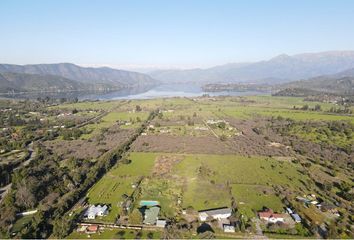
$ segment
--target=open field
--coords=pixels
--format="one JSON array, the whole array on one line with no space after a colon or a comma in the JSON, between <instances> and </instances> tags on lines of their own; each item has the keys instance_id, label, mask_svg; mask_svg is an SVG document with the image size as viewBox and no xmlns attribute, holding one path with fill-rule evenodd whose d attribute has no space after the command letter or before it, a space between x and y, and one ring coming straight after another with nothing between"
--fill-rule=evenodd
<instances>
[{"instance_id":1,"label":"open field","mask_svg":"<svg viewBox=\"0 0 354 240\"><path fill-rule=\"evenodd\" d=\"M307 179L298 172L299 166L289 162L280 162L276 159L264 157L245 157L230 155L170 154L157 153L131 153L129 158L133 161L129 164L119 164L114 168L92 188L88 194L89 202L95 204L111 204L112 210L108 216L103 219L107 221L112 221L121 209L119 203L123 201L122 194L130 195L134 190L131 185L141 177L145 177L140 185L141 195L137 200L156 200L161 203L162 215L166 217L172 217L183 208L191 207L197 210L207 209L227 206L231 207L231 198L235 197L242 211L250 217L254 216L254 211L260 210L264 207L272 207L276 210L282 210L282 204L279 198L275 196L274 187L281 186L296 191L300 191L303 182ZM166 158L162 169L157 165L160 157ZM170 165L167 161L173 161Z\"/></svg>"},{"instance_id":2,"label":"open field","mask_svg":"<svg viewBox=\"0 0 354 240\"><path fill-rule=\"evenodd\" d=\"M108 152L119 149L142 125L152 111L156 112L153 119L146 123L144 130L133 141L115 166L99 166L109 171L97 181L93 180L88 191L82 193L87 196L87 202L79 202L70 212L77 214L92 204L109 205L109 215L86 221L124 224L128 223L141 224L144 210L139 207L139 201L158 201L161 208L158 218L191 223L198 218L198 211L225 207L233 208L232 218L238 218L241 213L249 231L255 233L253 220L259 211L266 207L278 212L284 212L284 207L293 207L310 225L327 224L337 218L335 214L300 201L295 197L315 195L319 201L336 207L345 221L350 222L349 216L345 216L352 206L352 177L351 160L353 156L353 115L327 112L336 104L312 102L306 102L301 98L257 96L253 97L221 97L179 98L101 102L83 102L51 106L40 111L25 114L22 120L25 125L15 126L5 126L1 133L4 138L3 145L12 142L11 148L6 149L1 156L3 163L8 164L21 157L28 143L33 141L33 152L41 146L46 154L54 159L49 166L58 166L61 172L56 180L61 183L63 174L68 175L62 188L64 194L79 187L85 179L96 175L89 170L101 164L102 156ZM134 238L137 233L108 230L90 237L107 238L115 237ZM73 232L69 238L88 238L87 234ZM21 231L23 218L14 223L14 230ZM34 209L47 198L43 192L43 199L38 198ZM220 226L213 226L216 235L222 233ZM21 209L25 210L28 203L20 203ZM308 105L309 110L302 110L304 105ZM23 183L18 182L14 192ZM40 134L34 138L33 131ZM55 197L63 197L56 192ZM193 224L193 230L199 222ZM188 233L190 237L197 236ZM43 161L43 168L47 167Z\"/></svg>"},{"instance_id":3,"label":"open field","mask_svg":"<svg viewBox=\"0 0 354 240\"><path fill-rule=\"evenodd\" d=\"M114 221L116 217L119 213L121 209L121 204L124 199L122 194L125 194L129 196L133 193L134 189L132 186L134 184L142 177L149 175L152 169L154 162L155 154L144 154L144 155L132 153L127 157L133 161L129 164L118 164L99 181L93 187L87 194L88 198L88 202L91 204L111 204L111 210L108 216L103 219L105 221Z\"/></svg>"},{"instance_id":4,"label":"open field","mask_svg":"<svg viewBox=\"0 0 354 240\"><path fill-rule=\"evenodd\" d=\"M57 108L72 109L91 110L103 110L108 111L120 106L122 104L121 100L120 102L116 101L90 101L86 102L80 102L76 103L62 104L51 108Z\"/></svg>"},{"instance_id":5,"label":"open field","mask_svg":"<svg viewBox=\"0 0 354 240\"><path fill-rule=\"evenodd\" d=\"M272 208L275 212L283 212L284 205L281 201L279 197L276 196L273 188L265 185L240 184L232 184L231 187L232 195L235 196L238 208L240 212L248 217L251 217L255 215L255 211L260 210L264 207Z\"/></svg>"},{"instance_id":6,"label":"open field","mask_svg":"<svg viewBox=\"0 0 354 240\"><path fill-rule=\"evenodd\" d=\"M137 239L138 237L142 239L160 239L162 234L163 233L159 231L155 231L141 230L143 231L135 230L113 229L106 229L100 233L96 233L88 235L75 232L75 231L70 234L67 238L70 239Z\"/></svg>"}]
</instances>

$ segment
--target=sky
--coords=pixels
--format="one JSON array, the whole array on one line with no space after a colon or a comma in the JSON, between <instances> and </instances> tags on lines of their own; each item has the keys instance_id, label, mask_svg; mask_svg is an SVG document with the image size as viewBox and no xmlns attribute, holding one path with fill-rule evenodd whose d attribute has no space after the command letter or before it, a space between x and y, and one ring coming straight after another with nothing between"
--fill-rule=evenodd
<instances>
[{"instance_id":1,"label":"sky","mask_svg":"<svg viewBox=\"0 0 354 240\"><path fill-rule=\"evenodd\" d=\"M81 65L94 66L104 65L125 68L182 68L205 67L233 62L247 62L267 59L283 53L290 55L307 52L317 52L333 50L354 50L354 1L349 0L190 0L32 0L0 0L0 63L27 64L69 62Z\"/></svg>"}]
</instances>

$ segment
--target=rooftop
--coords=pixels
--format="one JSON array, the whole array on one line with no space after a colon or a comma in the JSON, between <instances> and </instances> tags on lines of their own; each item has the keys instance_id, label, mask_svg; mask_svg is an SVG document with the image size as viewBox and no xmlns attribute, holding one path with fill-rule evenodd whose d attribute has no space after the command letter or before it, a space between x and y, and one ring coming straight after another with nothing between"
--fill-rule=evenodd
<instances>
[{"instance_id":1,"label":"rooftop","mask_svg":"<svg viewBox=\"0 0 354 240\"><path fill-rule=\"evenodd\" d=\"M210 215L213 216L211 215L226 214L230 214L232 213L232 209L231 208L223 207L224 208L212 209L207 210L199 211L199 213L207 213L205 214Z\"/></svg>"},{"instance_id":2,"label":"rooftop","mask_svg":"<svg viewBox=\"0 0 354 240\"><path fill-rule=\"evenodd\" d=\"M155 224L158 218L158 213L159 215L160 208L156 206L146 209L144 215L145 215L143 223L145 224L149 224L151 225Z\"/></svg>"}]
</instances>

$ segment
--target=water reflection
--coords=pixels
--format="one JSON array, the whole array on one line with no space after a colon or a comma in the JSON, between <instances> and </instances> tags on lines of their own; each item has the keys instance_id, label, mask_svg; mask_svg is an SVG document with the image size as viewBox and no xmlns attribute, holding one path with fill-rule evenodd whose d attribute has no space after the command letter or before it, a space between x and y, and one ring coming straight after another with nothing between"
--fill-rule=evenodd
<instances>
[{"instance_id":1,"label":"water reflection","mask_svg":"<svg viewBox=\"0 0 354 240\"><path fill-rule=\"evenodd\" d=\"M35 93L4 94L3 93L0 97L12 98L29 99L43 98L47 97L54 98L63 98L72 99L77 98L80 100L105 100L128 99L149 99L156 98L179 97L192 97L201 96L205 94L209 94L211 96L225 96L223 95L237 96L269 94L269 92L252 91L232 92L204 92L200 86L191 84L164 84L159 86L151 87L136 87L117 91L103 92L82 92L78 91L68 92L59 92L51 93L47 92Z\"/></svg>"}]
</instances>

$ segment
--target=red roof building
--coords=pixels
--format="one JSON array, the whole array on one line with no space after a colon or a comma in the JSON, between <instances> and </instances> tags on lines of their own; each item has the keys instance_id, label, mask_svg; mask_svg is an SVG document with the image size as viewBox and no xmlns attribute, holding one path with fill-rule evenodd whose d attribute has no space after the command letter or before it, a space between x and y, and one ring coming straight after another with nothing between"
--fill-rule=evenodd
<instances>
[{"instance_id":1,"label":"red roof building","mask_svg":"<svg viewBox=\"0 0 354 240\"><path fill-rule=\"evenodd\" d=\"M258 212L259 217L261 220L265 220L265 221L274 223L279 222L284 222L285 214L274 213L272 209L269 209L265 211Z\"/></svg>"},{"instance_id":2,"label":"red roof building","mask_svg":"<svg viewBox=\"0 0 354 240\"><path fill-rule=\"evenodd\" d=\"M91 225L87 227L86 232L89 233L96 233L98 230L99 226L97 225Z\"/></svg>"}]
</instances>

